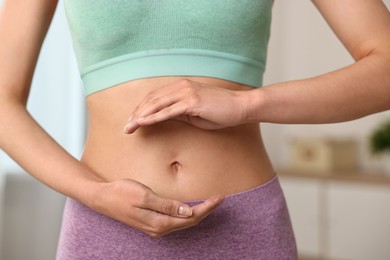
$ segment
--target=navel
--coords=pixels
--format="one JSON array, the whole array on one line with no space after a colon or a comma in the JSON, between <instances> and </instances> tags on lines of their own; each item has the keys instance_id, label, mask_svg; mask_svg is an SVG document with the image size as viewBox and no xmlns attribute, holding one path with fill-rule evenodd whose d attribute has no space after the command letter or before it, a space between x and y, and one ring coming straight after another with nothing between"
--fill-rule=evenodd
<instances>
[{"instance_id":1,"label":"navel","mask_svg":"<svg viewBox=\"0 0 390 260\"><path fill-rule=\"evenodd\" d=\"M174 173L178 173L179 171L182 167L181 163L177 161L175 161L170 164L173 174Z\"/></svg>"}]
</instances>

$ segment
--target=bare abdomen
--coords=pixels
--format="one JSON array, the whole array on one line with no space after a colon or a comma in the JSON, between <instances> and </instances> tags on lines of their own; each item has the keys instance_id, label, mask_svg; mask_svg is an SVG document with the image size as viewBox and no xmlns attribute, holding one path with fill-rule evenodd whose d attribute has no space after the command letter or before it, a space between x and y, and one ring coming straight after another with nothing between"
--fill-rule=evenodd
<instances>
[{"instance_id":1,"label":"bare abdomen","mask_svg":"<svg viewBox=\"0 0 390 260\"><path fill-rule=\"evenodd\" d=\"M263 145L258 124L248 124L217 130L204 130L176 120L170 120L150 126L139 128L135 133L128 135L124 134L123 129L128 117L135 107L151 90L177 81L179 77L163 77L132 81L94 94L88 97L88 107L90 115L90 125L85 150L82 161L104 178L109 181L122 178L134 179L148 186L160 195L181 200L190 200L203 199L215 194L231 194L255 187L269 180L274 174ZM221 80L191 77L191 79L201 82L215 82L218 86L241 90L245 87Z\"/></svg>"}]
</instances>

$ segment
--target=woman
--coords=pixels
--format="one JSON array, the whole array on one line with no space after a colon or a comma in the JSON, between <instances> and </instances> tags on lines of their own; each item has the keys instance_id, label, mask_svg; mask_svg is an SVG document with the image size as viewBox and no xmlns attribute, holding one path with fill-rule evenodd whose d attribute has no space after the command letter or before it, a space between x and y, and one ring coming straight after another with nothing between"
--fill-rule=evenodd
<instances>
[{"instance_id":1,"label":"woman","mask_svg":"<svg viewBox=\"0 0 390 260\"><path fill-rule=\"evenodd\" d=\"M1 84L1 147L33 176L52 188L68 196L57 259L176 259L185 258L296 259L297 255L293 233L283 195L276 175L264 149L259 129L258 122L289 123L330 123L350 120L390 108L390 15L381 0L314 0L315 4L356 61L354 65L314 78L281 83L260 88L269 30L272 3L268 0L238 2L234 1L96 1L64 0L74 45L85 87L90 121L88 136L81 161L74 159L49 137L26 112L26 103L36 60L56 5L53 0L8 1L2 7L0 30L2 44L0 48ZM22 15L17 15L19 10L30 10ZM53 160L46 161L48 153ZM16 51L20 58L14 59Z\"/></svg>"}]
</instances>

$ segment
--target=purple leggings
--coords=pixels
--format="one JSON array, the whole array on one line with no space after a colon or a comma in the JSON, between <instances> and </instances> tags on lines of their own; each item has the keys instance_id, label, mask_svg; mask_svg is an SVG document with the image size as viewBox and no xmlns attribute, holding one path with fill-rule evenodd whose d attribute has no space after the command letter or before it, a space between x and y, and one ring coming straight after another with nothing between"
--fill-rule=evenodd
<instances>
[{"instance_id":1,"label":"purple leggings","mask_svg":"<svg viewBox=\"0 0 390 260\"><path fill-rule=\"evenodd\" d=\"M183 230L174 232L160 238L153 238L144 233L124 224L95 212L82 204L68 197L65 208L62 227L57 256L57 260L104 260L113 259L117 260L128 259L247 259L264 259L269 260L298 259L295 240L284 196L277 175L267 182L253 189L226 196L224 202L213 212L196 226ZM192 201L187 204L194 205L201 201Z\"/></svg>"}]
</instances>

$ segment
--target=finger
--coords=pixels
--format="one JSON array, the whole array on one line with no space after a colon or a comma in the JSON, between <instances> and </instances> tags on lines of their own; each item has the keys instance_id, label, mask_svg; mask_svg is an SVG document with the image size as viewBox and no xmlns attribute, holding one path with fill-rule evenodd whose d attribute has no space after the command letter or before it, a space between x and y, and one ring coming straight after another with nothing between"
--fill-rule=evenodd
<instances>
[{"instance_id":1,"label":"finger","mask_svg":"<svg viewBox=\"0 0 390 260\"><path fill-rule=\"evenodd\" d=\"M139 117L143 112L142 116L147 115L148 111L145 111L145 105L149 104L150 102L155 103L159 103L157 99L163 97L172 98L174 102L170 101L171 104L175 102L174 100L176 96L176 102L184 97L188 95L189 86L192 84L187 80L180 80L172 84L171 83L158 89L151 91L141 102L135 109L133 113L129 118L128 123L137 116Z\"/></svg>"},{"instance_id":2,"label":"finger","mask_svg":"<svg viewBox=\"0 0 390 260\"><path fill-rule=\"evenodd\" d=\"M168 107L166 107L154 113L137 119L138 124L143 125L148 125L153 124L180 116L181 115L188 115L189 107L187 103L185 102L180 102L172 105Z\"/></svg>"},{"instance_id":3,"label":"finger","mask_svg":"<svg viewBox=\"0 0 390 260\"><path fill-rule=\"evenodd\" d=\"M181 115L186 113L188 110L188 105L184 102L179 102L163 109L153 114L149 115L145 117L138 118L131 121L125 126L125 132L129 134L130 133L132 133L141 126L150 125L170 119Z\"/></svg>"},{"instance_id":4,"label":"finger","mask_svg":"<svg viewBox=\"0 0 390 260\"><path fill-rule=\"evenodd\" d=\"M139 117L143 112L145 109L145 105L151 103L156 103L158 100L158 98L165 97L175 99L176 95L178 97L183 96L183 94L181 90L183 89L183 85L182 81L178 81L173 84L171 83L167 85L152 91L142 100L134 110L132 117L131 115L128 122L133 118L137 116Z\"/></svg>"},{"instance_id":5,"label":"finger","mask_svg":"<svg viewBox=\"0 0 390 260\"><path fill-rule=\"evenodd\" d=\"M216 123L205 119L198 116L191 116L185 115L181 115L174 118L173 119L184 122L202 129L212 130L213 129L220 129L225 127Z\"/></svg>"},{"instance_id":6,"label":"finger","mask_svg":"<svg viewBox=\"0 0 390 260\"><path fill-rule=\"evenodd\" d=\"M168 215L163 214L145 209L140 209L144 211L143 212L142 222L145 227L144 229L152 235L160 237L174 231L185 229L194 226L207 216L217 207L222 203L223 197L219 196L215 196L193 207L193 213L191 217L185 218L179 218Z\"/></svg>"},{"instance_id":7,"label":"finger","mask_svg":"<svg viewBox=\"0 0 390 260\"><path fill-rule=\"evenodd\" d=\"M170 230L169 232L175 231L191 227L192 226L197 225L199 222L210 214L223 202L224 198L221 196L213 196L202 203L192 207L193 213L191 217L187 218L169 218L165 220L165 227Z\"/></svg>"},{"instance_id":8,"label":"finger","mask_svg":"<svg viewBox=\"0 0 390 260\"><path fill-rule=\"evenodd\" d=\"M223 196L217 195L212 197L211 197L203 202L203 203L196 205L192 207L193 213L193 217L198 219L199 221L208 215L223 202L224 198Z\"/></svg>"},{"instance_id":9,"label":"finger","mask_svg":"<svg viewBox=\"0 0 390 260\"><path fill-rule=\"evenodd\" d=\"M175 230L182 229L188 227L193 226L198 223L207 216L223 202L224 198L221 196L214 196L210 198L201 203L191 207L192 211L192 216L188 218L168 218L167 220L170 227Z\"/></svg>"},{"instance_id":10,"label":"finger","mask_svg":"<svg viewBox=\"0 0 390 260\"><path fill-rule=\"evenodd\" d=\"M157 212L176 217L182 217L184 218L192 216L193 212L192 213L192 208L186 204L176 200L168 199L161 197L154 193L152 194L151 194L149 198L140 208L152 210Z\"/></svg>"},{"instance_id":11,"label":"finger","mask_svg":"<svg viewBox=\"0 0 390 260\"><path fill-rule=\"evenodd\" d=\"M132 115L133 118L145 117L173 104L179 102L183 99L183 95L178 91L170 91L172 92L154 94L150 94L150 96L143 99L141 103L136 107Z\"/></svg>"},{"instance_id":12,"label":"finger","mask_svg":"<svg viewBox=\"0 0 390 260\"><path fill-rule=\"evenodd\" d=\"M133 133L140 125L138 121L139 118L143 118L159 111L165 108L170 106L175 103L180 101L184 97L177 91L168 94L164 96L158 97L153 98L155 99L146 98L135 108L134 112L130 115L126 124L123 131L127 134Z\"/></svg>"},{"instance_id":13,"label":"finger","mask_svg":"<svg viewBox=\"0 0 390 260\"><path fill-rule=\"evenodd\" d=\"M149 209L145 209L139 208L140 211L138 215L137 227L142 231L154 237L160 237L174 231L186 228L193 226L194 221L189 218L184 218L176 217L157 212Z\"/></svg>"}]
</instances>

